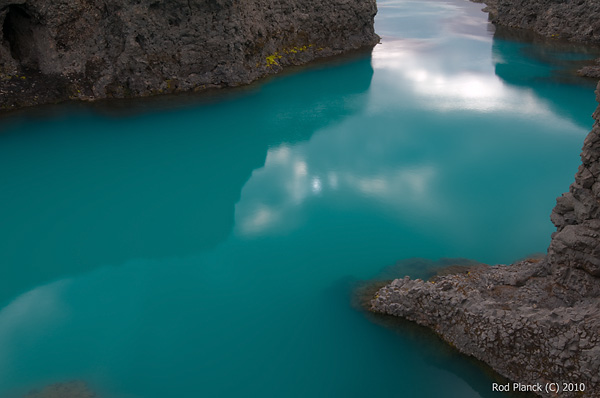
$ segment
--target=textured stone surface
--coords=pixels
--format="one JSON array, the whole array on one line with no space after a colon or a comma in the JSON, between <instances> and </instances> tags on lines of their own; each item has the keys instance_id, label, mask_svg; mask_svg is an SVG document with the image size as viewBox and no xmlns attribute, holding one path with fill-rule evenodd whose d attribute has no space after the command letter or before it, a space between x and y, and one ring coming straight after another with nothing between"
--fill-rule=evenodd
<instances>
[{"instance_id":1,"label":"textured stone surface","mask_svg":"<svg viewBox=\"0 0 600 398\"><path fill-rule=\"evenodd\" d=\"M600 335L600 298L583 295L560 283L549 271L548 265L545 260L522 261L510 266L475 267L467 274L444 276L428 281L405 279L398 279L380 289L371 303L373 311L399 316L429 327L462 352L484 361L501 374L516 382L527 384L562 382L585 383L586 389L585 394L562 392L559 396L570 397L600 397Z\"/></svg>"},{"instance_id":2,"label":"textured stone surface","mask_svg":"<svg viewBox=\"0 0 600 398\"><path fill-rule=\"evenodd\" d=\"M600 43L600 3L596 0L482 0L488 6L483 10L489 12L490 19L493 23L511 27L531 30L543 36L565 39L581 42L594 43Z\"/></svg>"},{"instance_id":3,"label":"textured stone surface","mask_svg":"<svg viewBox=\"0 0 600 398\"><path fill-rule=\"evenodd\" d=\"M594 280L600 277L600 106L594 114L595 123L591 131L585 139L581 156L582 162L575 176L575 181L567 192L557 199L557 204L550 217L557 229L553 236L548 252L548 257L556 272L560 274L565 283L576 289L584 287L588 290L587 285L582 286L581 281L589 279ZM597 288L591 290L590 294L596 295L600 292ZM597 90L597 99L600 103L600 84Z\"/></svg>"},{"instance_id":4,"label":"textured stone surface","mask_svg":"<svg viewBox=\"0 0 600 398\"><path fill-rule=\"evenodd\" d=\"M590 65L582 68L578 70L578 74L581 76L593 78L598 79L600 79L600 65ZM600 60L596 60L596 64L600 63Z\"/></svg>"},{"instance_id":5,"label":"textured stone surface","mask_svg":"<svg viewBox=\"0 0 600 398\"><path fill-rule=\"evenodd\" d=\"M372 27L377 5L374 0L254 0L248 1L214 0L0 0L0 109L4 109L71 98L87 99L140 96L162 93L246 84L260 77L277 72L284 66L305 63L313 59L373 45L379 40Z\"/></svg>"}]
</instances>

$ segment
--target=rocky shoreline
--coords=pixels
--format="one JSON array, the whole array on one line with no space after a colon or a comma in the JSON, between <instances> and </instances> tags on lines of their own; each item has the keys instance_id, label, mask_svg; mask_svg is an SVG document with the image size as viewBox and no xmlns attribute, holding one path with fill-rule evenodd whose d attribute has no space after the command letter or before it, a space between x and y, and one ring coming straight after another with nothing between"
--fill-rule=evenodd
<instances>
[{"instance_id":1,"label":"rocky shoreline","mask_svg":"<svg viewBox=\"0 0 600 398\"><path fill-rule=\"evenodd\" d=\"M592 44L600 44L600 4L595 0L479 0L475 1L485 3L487 7L483 11L488 12L490 21L494 24L515 28L530 30L542 36Z\"/></svg>"},{"instance_id":2,"label":"rocky shoreline","mask_svg":"<svg viewBox=\"0 0 600 398\"><path fill-rule=\"evenodd\" d=\"M578 392L562 392L560 396L573 397L600 397L600 382L598 372L600 365L600 337L597 333L600 327L600 298L582 295L565 285L549 271L548 262L535 260L518 262L510 266L476 267L467 273L440 277L427 281L407 278L395 280L378 291L371 303L372 311L398 316L431 328L445 340L460 351L485 362L502 375L516 382L526 385L553 383L576 383L585 385L585 395Z\"/></svg>"},{"instance_id":3,"label":"rocky shoreline","mask_svg":"<svg viewBox=\"0 0 600 398\"><path fill-rule=\"evenodd\" d=\"M545 258L521 261L509 266L476 266L467 273L437 277L427 280L396 279L379 290L370 304L371 311L402 317L428 327L460 351L486 362L497 372L543 396L555 396L545 387L557 388L564 397L600 397L600 248L600 105L593 116L595 120L593 128L585 140L581 155L582 163L568 192L559 197L550 218L557 228ZM555 2L547 0L527 1L516 0L500 2L489 0L487 10L493 23L533 30L544 35L597 44L600 40L600 4L592 1L573 1ZM600 104L600 83L595 93Z\"/></svg>"},{"instance_id":4,"label":"rocky shoreline","mask_svg":"<svg viewBox=\"0 0 600 398\"><path fill-rule=\"evenodd\" d=\"M529 30L541 36L558 40L564 40L595 45L600 45L600 3L594 0L568 0L564 1L542 0L512 0L508 1L494 0L476 0L474 1L486 3L487 7L482 10L488 12L490 21L495 24L513 28ZM593 65L586 66L578 70L578 75L593 78L600 78L600 59Z\"/></svg>"},{"instance_id":5,"label":"rocky shoreline","mask_svg":"<svg viewBox=\"0 0 600 398\"><path fill-rule=\"evenodd\" d=\"M0 0L0 110L14 109L26 106L63 101L68 99L93 100L104 98L125 98L244 85L279 71L286 66L304 64L313 60L375 45L379 40L373 25L377 9L375 0L335 0L325 3L315 0L256 0L249 2L234 2L230 0L177 0L165 2L153 0L59 0Z\"/></svg>"}]
</instances>

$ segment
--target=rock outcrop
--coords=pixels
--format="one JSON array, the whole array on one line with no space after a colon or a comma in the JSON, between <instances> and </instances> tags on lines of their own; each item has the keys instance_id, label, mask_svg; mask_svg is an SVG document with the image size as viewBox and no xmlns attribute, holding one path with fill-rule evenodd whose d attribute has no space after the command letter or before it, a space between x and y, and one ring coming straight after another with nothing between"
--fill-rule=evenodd
<instances>
[{"instance_id":1,"label":"rock outcrop","mask_svg":"<svg viewBox=\"0 0 600 398\"><path fill-rule=\"evenodd\" d=\"M548 260L553 265L555 273L559 274L565 284L587 296L600 297L600 142L600 106L594 114L595 123L592 130L585 139L581 156L582 162L575 176L575 181L570 187L569 191L557 199L557 204L551 215L551 220L558 229L552 236L552 240L548 252ZM597 100L600 100L600 84L597 91Z\"/></svg>"},{"instance_id":2,"label":"rock outcrop","mask_svg":"<svg viewBox=\"0 0 600 398\"><path fill-rule=\"evenodd\" d=\"M488 6L483 10L488 12L490 21L495 24L513 28L525 29L549 38L593 44L600 44L600 2L595 0L476 0L484 3ZM596 64L583 67L577 72L582 76L594 78L600 78L600 58Z\"/></svg>"},{"instance_id":3,"label":"rock outcrop","mask_svg":"<svg viewBox=\"0 0 600 398\"><path fill-rule=\"evenodd\" d=\"M511 27L531 30L543 36L589 43L600 43L600 3L595 0L480 0L488 6L483 10L488 12L491 23Z\"/></svg>"},{"instance_id":4,"label":"rock outcrop","mask_svg":"<svg viewBox=\"0 0 600 398\"><path fill-rule=\"evenodd\" d=\"M40 103L58 101L70 98L93 99L112 97L131 97L247 84L263 76L277 72L287 65L303 64L314 59L374 45L380 39L374 32L373 23L376 12L376 0L253 0L249 1L213 0L0 0L0 109L8 109Z\"/></svg>"},{"instance_id":5,"label":"rock outcrop","mask_svg":"<svg viewBox=\"0 0 600 398\"><path fill-rule=\"evenodd\" d=\"M544 386L541 396L553 396L544 392L547 383L558 383L562 397L600 397L600 335L600 298L586 296L562 284L560 279L550 273L547 261L532 260L519 262L510 266L476 267L465 274L445 276L426 281L421 280L397 279L379 290L370 305L373 311L402 317L431 328L460 351L484 361L501 374L517 383L534 386L539 383ZM572 391L563 391L564 383L568 383Z\"/></svg>"},{"instance_id":6,"label":"rock outcrop","mask_svg":"<svg viewBox=\"0 0 600 398\"><path fill-rule=\"evenodd\" d=\"M530 385L532 390L543 396L554 396L551 389L557 387L563 397L600 397L600 259L600 105L594 114L595 124L585 140L581 155L582 163L568 192L559 197L550 218L558 229L552 236L547 256L540 260L521 261L510 266L475 266L466 274L443 276L428 280L397 279L380 289L371 303L371 311L403 317L431 328L460 351L486 362L501 374L522 385ZM490 0L488 9L493 22L516 27L532 29L541 34L597 43L600 39L600 3L589 0L571 1L525 0L503 1ZM600 104L600 83L595 94ZM544 388L537 392L538 384Z\"/></svg>"}]
</instances>

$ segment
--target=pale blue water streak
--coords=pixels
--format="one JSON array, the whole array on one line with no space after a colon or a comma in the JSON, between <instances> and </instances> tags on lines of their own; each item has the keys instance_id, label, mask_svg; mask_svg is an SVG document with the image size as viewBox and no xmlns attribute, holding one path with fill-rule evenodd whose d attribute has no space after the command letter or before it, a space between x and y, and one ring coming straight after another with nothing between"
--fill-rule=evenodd
<instances>
[{"instance_id":1,"label":"pale blue water streak","mask_svg":"<svg viewBox=\"0 0 600 398\"><path fill-rule=\"evenodd\" d=\"M318 65L278 77L212 101L175 98L177 105L147 105L151 110L116 114L100 108L62 106L47 112L30 111L0 120L0 397L14 397L55 382L84 379L103 398L278 396L372 396L467 397L490 396L490 380L480 367L431 340L392 331L372 323L350 305L352 282L376 275L381 268L408 257L466 257L489 263L507 263L531 253L545 251L553 229L548 217L556 197L567 189L577 168L582 140L591 126L595 105L591 81L562 82L563 61L593 55L548 47L543 59L532 44L495 38L479 5L460 1L380 1L376 27L383 40L370 55Z\"/></svg>"}]
</instances>

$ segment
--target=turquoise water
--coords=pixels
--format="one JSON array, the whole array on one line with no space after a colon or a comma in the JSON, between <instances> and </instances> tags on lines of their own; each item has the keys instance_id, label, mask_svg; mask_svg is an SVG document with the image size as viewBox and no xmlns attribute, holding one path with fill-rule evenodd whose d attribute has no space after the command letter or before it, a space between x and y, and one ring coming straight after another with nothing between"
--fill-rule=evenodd
<instances>
[{"instance_id":1,"label":"turquoise water","mask_svg":"<svg viewBox=\"0 0 600 398\"><path fill-rule=\"evenodd\" d=\"M592 123L594 82L569 78L569 61L594 56L568 47L543 46L495 36L479 3L452 1L380 1L376 27L383 40L371 53L298 69L252 86L208 98L180 97L114 105L68 105L31 110L0 119L0 397L13 398L55 382L83 380L103 398L219 397L363 397L367 396L492 397L489 377L482 368L431 339L383 328L350 305L354 281L375 277L382 268L405 258L465 257L488 263L506 263L546 249L553 228L548 217L557 197L567 189L578 166L581 144Z\"/></svg>"}]
</instances>

